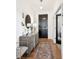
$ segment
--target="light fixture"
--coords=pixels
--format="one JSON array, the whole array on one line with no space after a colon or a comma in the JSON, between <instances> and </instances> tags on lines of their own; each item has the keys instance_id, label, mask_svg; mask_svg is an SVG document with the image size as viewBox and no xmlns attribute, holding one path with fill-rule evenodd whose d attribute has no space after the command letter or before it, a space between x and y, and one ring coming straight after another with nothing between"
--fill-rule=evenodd
<instances>
[{"instance_id":1,"label":"light fixture","mask_svg":"<svg viewBox=\"0 0 79 59\"><path fill-rule=\"evenodd\" d=\"M43 0L40 0L41 3Z\"/></svg>"},{"instance_id":2,"label":"light fixture","mask_svg":"<svg viewBox=\"0 0 79 59\"><path fill-rule=\"evenodd\" d=\"M42 4L43 0L40 0L41 4L40 8L42 11L43 7Z\"/></svg>"},{"instance_id":3,"label":"light fixture","mask_svg":"<svg viewBox=\"0 0 79 59\"><path fill-rule=\"evenodd\" d=\"M41 11L43 8L41 5L40 7Z\"/></svg>"}]
</instances>

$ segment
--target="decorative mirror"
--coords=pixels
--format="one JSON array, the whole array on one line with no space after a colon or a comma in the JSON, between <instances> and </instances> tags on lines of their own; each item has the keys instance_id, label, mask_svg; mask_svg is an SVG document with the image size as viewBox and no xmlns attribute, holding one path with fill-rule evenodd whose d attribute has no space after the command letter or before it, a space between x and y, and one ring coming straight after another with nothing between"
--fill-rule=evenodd
<instances>
[{"instance_id":1,"label":"decorative mirror","mask_svg":"<svg viewBox=\"0 0 79 59\"><path fill-rule=\"evenodd\" d=\"M26 15L25 20L25 24L27 28L27 24L30 23L31 23L31 19L29 15Z\"/></svg>"}]
</instances>

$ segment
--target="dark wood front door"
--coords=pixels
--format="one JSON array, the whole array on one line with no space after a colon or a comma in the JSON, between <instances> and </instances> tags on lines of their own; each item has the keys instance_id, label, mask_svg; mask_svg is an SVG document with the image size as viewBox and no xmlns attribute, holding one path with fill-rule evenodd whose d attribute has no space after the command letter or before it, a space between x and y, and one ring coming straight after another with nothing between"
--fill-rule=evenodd
<instances>
[{"instance_id":1,"label":"dark wood front door","mask_svg":"<svg viewBox=\"0 0 79 59\"><path fill-rule=\"evenodd\" d=\"M39 38L48 38L48 15L46 14L41 14L43 15L39 15Z\"/></svg>"}]
</instances>

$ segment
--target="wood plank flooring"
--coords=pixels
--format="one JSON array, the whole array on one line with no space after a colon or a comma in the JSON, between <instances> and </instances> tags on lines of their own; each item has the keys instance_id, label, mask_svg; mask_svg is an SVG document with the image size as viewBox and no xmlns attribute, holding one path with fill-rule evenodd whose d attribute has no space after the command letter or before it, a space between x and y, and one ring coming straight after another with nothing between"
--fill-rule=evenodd
<instances>
[{"instance_id":1,"label":"wood plank flooring","mask_svg":"<svg viewBox=\"0 0 79 59\"><path fill-rule=\"evenodd\" d=\"M37 46L32 52L29 56L22 56L22 58L20 59L46 59L43 55L45 55L43 51L46 51L44 52L49 54L49 57L47 59L62 59L61 56L61 51L57 45L58 44L52 43L54 42L50 39L42 38L38 40L40 41L39 42ZM40 56L41 56L43 57L39 58L39 56L37 56L37 50L36 51L37 47L40 47L41 49L42 53ZM44 50L44 48L41 48L43 45L44 45L47 44L48 46L48 48ZM50 47L49 48L49 46L50 46ZM38 51L39 51L39 50L38 49ZM48 51L47 52L47 50L48 50ZM39 52L38 54L39 55Z\"/></svg>"}]
</instances>

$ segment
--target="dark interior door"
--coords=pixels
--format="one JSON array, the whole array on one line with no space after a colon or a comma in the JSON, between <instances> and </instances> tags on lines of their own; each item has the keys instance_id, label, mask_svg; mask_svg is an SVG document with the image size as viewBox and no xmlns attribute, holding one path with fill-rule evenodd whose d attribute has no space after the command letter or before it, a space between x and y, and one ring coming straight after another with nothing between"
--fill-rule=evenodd
<instances>
[{"instance_id":1,"label":"dark interior door","mask_svg":"<svg viewBox=\"0 0 79 59\"><path fill-rule=\"evenodd\" d=\"M39 15L39 38L48 38L48 15L46 14L41 14L43 15Z\"/></svg>"}]
</instances>

